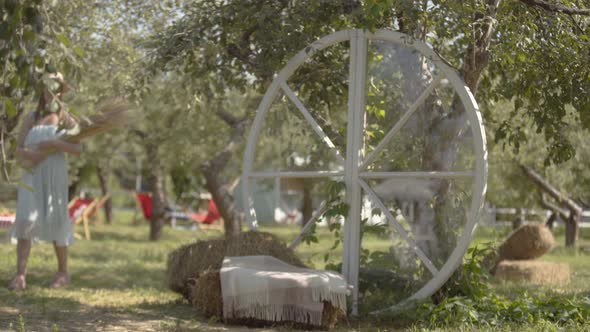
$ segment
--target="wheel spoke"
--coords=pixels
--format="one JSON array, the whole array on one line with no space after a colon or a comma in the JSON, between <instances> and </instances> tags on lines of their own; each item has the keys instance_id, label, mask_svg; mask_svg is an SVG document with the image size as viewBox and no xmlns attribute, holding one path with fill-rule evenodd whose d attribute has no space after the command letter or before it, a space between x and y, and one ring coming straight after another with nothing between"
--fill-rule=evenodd
<instances>
[{"instance_id":1,"label":"wheel spoke","mask_svg":"<svg viewBox=\"0 0 590 332\"><path fill-rule=\"evenodd\" d=\"M327 209L327 204L326 200L323 200L320 204L320 205L313 213L309 220L308 220L298 236L297 237L289 246L289 248L294 250L299 244L305 235L309 232L311 228L315 223L317 218L319 218Z\"/></svg>"},{"instance_id":2,"label":"wheel spoke","mask_svg":"<svg viewBox=\"0 0 590 332\"><path fill-rule=\"evenodd\" d=\"M331 177L344 176L344 171L296 171L282 172L278 172L252 172L247 175L251 178L274 178L278 177L285 178L310 178L327 177Z\"/></svg>"},{"instance_id":3,"label":"wheel spoke","mask_svg":"<svg viewBox=\"0 0 590 332\"><path fill-rule=\"evenodd\" d=\"M384 204L375 193L363 179L358 179L361 186L370 197L371 201L373 201L386 216L390 223L408 244L411 249L420 259L425 265L432 274L435 275L439 272L432 262L421 249L414 240L410 237L408 233L404 228L394 217Z\"/></svg>"},{"instance_id":4,"label":"wheel spoke","mask_svg":"<svg viewBox=\"0 0 590 332\"><path fill-rule=\"evenodd\" d=\"M475 177L475 171L429 171L409 172L399 171L397 172L363 172L358 175L362 178L369 179L396 178L449 178L451 179L456 178Z\"/></svg>"},{"instance_id":5,"label":"wheel spoke","mask_svg":"<svg viewBox=\"0 0 590 332\"><path fill-rule=\"evenodd\" d=\"M292 102L296 105L297 109L301 112L304 117L311 125L314 130L319 136L322 141L331 149L334 151L341 165L345 164L344 158L341 156L340 152L329 137L328 137L303 104L301 100L299 99L288 85L284 80L281 84L281 88Z\"/></svg>"},{"instance_id":6,"label":"wheel spoke","mask_svg":"<svg viewBox=\"0 0 590 332\"><path fill-rule=\"evenodd\" d=\"M376 158L386 145L393 137L406 123L419 107L424 103L426 99L439 84L443 78L439 76L436 76L431 83L421 94L408 110L390 130L384 137L374 150L370 153L360 166L360 170L365 170L371 161Z\"/></svg>"}]
</instances>

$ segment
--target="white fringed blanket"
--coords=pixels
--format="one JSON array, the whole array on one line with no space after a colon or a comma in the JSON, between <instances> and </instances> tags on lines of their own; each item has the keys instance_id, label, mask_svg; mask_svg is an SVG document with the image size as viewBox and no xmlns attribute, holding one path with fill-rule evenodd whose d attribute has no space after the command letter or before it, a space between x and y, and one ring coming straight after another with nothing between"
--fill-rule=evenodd
<instances>
[{"instance_id":1,"label":"white fringed blanket","mask_svg":"<svg viewBox=\"0 0 590 332\"><path fill-rule=\"evenodd\" d=\"M271 256L244 256L240 257L225 257L220 272L223 306L223 314L225 319L240 318L251 318L269 321L292 321L320 326L322 321L323 301L329 301L333 306L343 309L346 313L346 297L349 292L349 288L343 276L335 272L299 268L288 264Z\"/></svg>"}]
</instances>

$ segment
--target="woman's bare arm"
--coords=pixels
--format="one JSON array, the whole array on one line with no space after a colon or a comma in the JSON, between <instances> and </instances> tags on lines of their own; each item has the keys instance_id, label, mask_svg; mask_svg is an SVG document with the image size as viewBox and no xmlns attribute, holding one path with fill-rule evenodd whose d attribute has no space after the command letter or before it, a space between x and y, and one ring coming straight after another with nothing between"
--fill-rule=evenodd
<instances>
[{"instance_id":1,"label":"woman's bare arm","mask_svg":"<svg viewBox=\"0 0 590 332\"><path fill-rule=\"evenodd\" d=\"M47 156L36 151L29 149L24 146L25 140L28 133L33 126L34 122L34 117L33 113L29 113L25 118L21 126L17 140L17 146L16 151L17 159L23 163L27 165L34 165L43 160Z\"/></svg>"},{"instance_id":2,"label":"woman's bare arm","mask_svg":"<svg viewBox=\"0 0 590 332\"><path fill-rule=\"evenodd\" d=\"M76 155L79 155L82 151L82 147L81 143L77 143L67 142L60 139L53 139L42 142L38 144L38 149L41 151L47 151L58 150L58 151Z\"/></svg>"}]
</instances>

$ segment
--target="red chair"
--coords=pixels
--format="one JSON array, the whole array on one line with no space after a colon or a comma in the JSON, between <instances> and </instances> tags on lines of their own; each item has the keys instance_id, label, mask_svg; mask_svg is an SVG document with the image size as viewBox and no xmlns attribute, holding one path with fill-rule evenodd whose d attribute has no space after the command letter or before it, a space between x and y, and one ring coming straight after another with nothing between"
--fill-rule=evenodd
<instances>
[{"instance_id":1,"label":"red chair","mask_svg":"<svg viewBox=\"0 0 590 332\"><path fill-rule=\"evenodd\" d=\"M91 236L89 224L89 219L95 215L102 207L110 197L109 192L101 198L92 199L86 198L74 198L68 205L68 209L69 215L71 222L75 225L81 223L83 223L85 235L86 240L90 240Z\"/></svg>"},{"instance_id":2,"label":"red chair","mask_svg":"<svg viewBox=\"0 0 590 332\"><path fill-rule=\"evenodd\" d=\"M221 216L215 203L214 200L210 199L208 203L208 209L206 213L193 213L191 214L191 218L196 221L201 223L210 225L221 218Z\"/></svg>"},{"instance_id":3,"label":"red chair","mask_svg":"<svg viewBox=\"0 0 590 332\"><path fill-rule=\"evenodd\" d=\"M167 213L173 227L176 225L176 220L192 220L200 226L208 225L212 226L217 220L222 220L221 216L215 203L211 198L208 203L208 207L207 212L202 213L175 211L168 211ZM141 209L145 219L148 220L151 218L153 205L151 193L138 193L135 193L136 203L139 209Z\"/></svg>"},{"instance_id":4,"label":"red chair","mask_svg":"<svg viewBox=\"0 0 590 332\"><path fill-rule=\"evenodd\" d=\"M93 199L85 198L74 198L68 205L68 209L70 220L74 221L83 213L86 208L90 206L94 200Z\"/></svg>"},{"instance_id":5,"label":"red chair","mask_svg":"<svg viewBox=\"0 0 590 332\"><path fill-rule=\"evenodd\" d=\"M151 193L146 193L148 192L143 193L139 192L135 195L138 204L146 220L150 220L150 219L152 215L153 206L152 197Z\"/></svg>"}]
</instances>

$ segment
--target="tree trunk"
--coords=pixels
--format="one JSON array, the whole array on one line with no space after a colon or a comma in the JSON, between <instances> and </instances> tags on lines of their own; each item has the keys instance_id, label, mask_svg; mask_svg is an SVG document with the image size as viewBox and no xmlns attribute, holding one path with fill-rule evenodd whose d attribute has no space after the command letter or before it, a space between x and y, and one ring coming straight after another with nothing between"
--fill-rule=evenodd
<instances>
[{"instance_id":1,"label":"tree trunk","mask_svg":"<svg viewBox=\"0 0 590 332\"><path fill-rule=\"evenodd\" d=\"M430 133L427 137L424 162L423 166L425 170L450 171L456 161L459 141L464 134L464 123L465 111L459 97L455 95L450 112L446 113L435 108L435 103L429 100L427 105L433 105L433 109L426 122ZM489 48L496 22L495 17L500 0L486 0L485 12L479 13L474 17L474 21L484 23L473 25L478 27L474 33L476 37L473 43L467 48L462 67L460 71L467 87L471 90L475 96L481 79L482 73L489 63ZM455 246L452 226L449 222L450 218L444 214L453 185L451 181L444 179L437 183L435 202L433 207L435 220L433 225L435 234L438 239L440 252L438 256L445 259ZM429 99L437 99L437 95Z\"/></svg>"},{"instance_id":2,"label":"tree trunk","mask_svg":"<svg viewBox=\"0 0 590 332\"><path fill-rule=\"evenodd\" d=\"M551 230L553 230L554 224L557 219L557 213L553 211L547 220L546 219L545 226Z\"/></svg>"},{"instance_id":3,"label":"tree trunk","mask_svg":"<svg viewBox=\"0 0 590 332\"><path fill-rule=\"evenodd\" d=\"M70 200L77 196L78 191L79 187L80 181L79 177L80 171L78 168L76 171L76 175L75 179L71 180L68 186L68 199Z\"/></svg>"},{"instance_id":4,"label":"tree trunk","mask_svg":"<svg viewBox=\"0 0 590 332\"><path fill-rule=\"evenodd\" d=\"M152 214L150 220L150 240L155 241L161 238L162 234L162 230L165 222L165 195L163 183L164 172L161 160L158 153L157 146L150 144L146 144L145 149L146 147L147 156L150 163L149 180L150 186L152 189Z\"/></svg>"},{"instance_id":5,"label":"tree trunk","mask_svg":"<svg viewBox=\"0 0 590 332\"><path fill-rule=\"evenodd\" d=\"M109 174L108 170L102 167L98 166L96 168L96 173L102 194L103 196L109 193ZM110 197L108 198L103 207L105 222L109 225L113 220L113 203Z\"/></svg>"},{"instance_id":6,"label":"tree trunk","mask_svg":"<svg viewBox=\"0 0 590 332\"><path fill-rule=\"evenodd\" d=\"M247 119L237 119L232 114L225 113L220 106L216 114L232 128L232 132L230 140L223 150L221 151L210 160L202 163L200 167L206 181L206 186L218 208L219 211L224 221L225 233L225 237L231 237L241 233L243 216L238 211L235 206L233 195L228 191L229 186L225 186L220 179L220 174L227 164L237 148L242 141L246 130L247 123Z\"/></svg>"},{"instance_id":7,"label":"tree trunk","mask_svg":"<svg viewBox=\"0 0 590 332\"><path fill-rule=\"evenodd\" d=\"M313 182L309 179L303 179L303 190L302 213L302 227L304 227L311 218L314 211L313 206L313 198L311 192L312 192ZM316 221L311 221L314 222Z\"/></svg>"},{"instance_id":8,"label":"tree trunk","mask_svg":"<svg viewBox=\"0 0 590 332\"><path fill-rule=\"evenodd\" d=\"M237 210L232 196L226 188L222 185L218 176L220 168L212 167L212 162L207 162L200 166L206 180L206 188L211 194L213 199L216 204L221 215L224 221L225 232L225 236L229 237L240 234L242 222L242 216Z\"/></svg>"},{"instance_id":9,"label":"tree trunk","mask_svg":"<svg viewBox=\"0 0 590 332\"><path fill-rule=\"evenodd\" d=\"M579 228L579 224L581 217L581 210L570 210L570 215L567 221L566 226L566 236L565 243L566 247L573 247L578 238Z\"/></svg>"},{"instance_id":10,"label":"tree trunk","mask_svg":"<svg viewBox=\"0 0 590 332\"><path fill-rule=\"evenodd\" d=\"M463 135L466 115L461 101L456 94L448 111L441 106L441 96L433 91L416 115L421 116L421 128L416 128L425 139L423 147L422 169L430 171L450 171L457 160L458 145ZM434 193L434 205L430 200L415 202L416 212L412 227L413 235L426 240L419 240L419 246L434 260L445 259L455 247L456 237L453 232L454 225L449 221L461 219L456 216L448 216L449 198L453 188L453 181L442 179L433 181L430 188ZM466 49L462 68L460 72L466 84L475 95L482 73L489 63L489 47L496 22L495 17L500 0L486 0L486 9L474 16L474 42ZM425 60L409 53L400 57L404 78L403 92L412 102L432 81L432 75ZM404 17L399 17L402 31L418 39L424 29ZM404 51L399 52L404 55Z\"/></svg>"}]
</instances>

